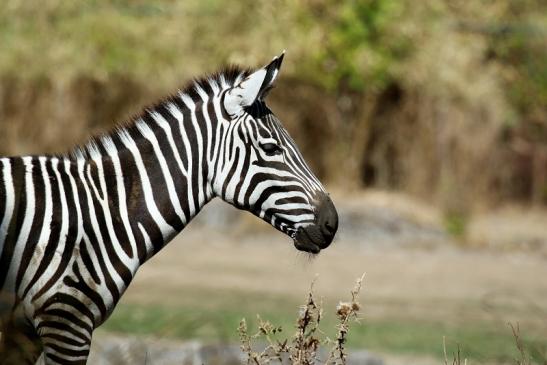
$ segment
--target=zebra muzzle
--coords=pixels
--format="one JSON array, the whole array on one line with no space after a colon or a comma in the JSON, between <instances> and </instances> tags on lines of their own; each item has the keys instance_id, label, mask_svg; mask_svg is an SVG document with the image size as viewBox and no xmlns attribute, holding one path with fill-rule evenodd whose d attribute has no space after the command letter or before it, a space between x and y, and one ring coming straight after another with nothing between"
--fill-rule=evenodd
<instances>
[{"instance_id":1,"label":"zebra muzzle","mask_svg":"<svg viewBox=\"0 0 547 365\"><path fill-rule=\"evenodd\" d=\"M317 214L315 223L298 229L294 238L295 247L299 250L316 254L330 245L334 238L338 228L338 215L333 203L329 196L323 193L318 202Z\"/></svg>"}]
</instances>

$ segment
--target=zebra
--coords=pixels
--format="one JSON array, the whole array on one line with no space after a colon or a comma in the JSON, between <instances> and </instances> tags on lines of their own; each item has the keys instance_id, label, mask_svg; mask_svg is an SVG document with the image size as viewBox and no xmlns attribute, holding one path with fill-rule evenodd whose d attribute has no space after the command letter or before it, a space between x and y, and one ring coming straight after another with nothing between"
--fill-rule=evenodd
<instances>
[{"instance_id":1,"label":"zebra","mask_svg":"<svg viewBox=\"0 0 547 365\"><path fill-rule=\"evenodd\" d=\"M284 57L284 52L264 67L254 70L232 65L217 73L194 80L174 94L145 109L133 119L65 154L41 156L8 157L0 159L0 300L1 332L0 363L86 364L93 331L107 319L142 264L159 251L195 217L205 204L217 197L240 209L249 211L291 238L296 249L315 255L330 245L338 228L338 216L334 204L323 186L311 171L289 134L265 103L266 96L273 87Z\"/></svg>"}]
</instances>

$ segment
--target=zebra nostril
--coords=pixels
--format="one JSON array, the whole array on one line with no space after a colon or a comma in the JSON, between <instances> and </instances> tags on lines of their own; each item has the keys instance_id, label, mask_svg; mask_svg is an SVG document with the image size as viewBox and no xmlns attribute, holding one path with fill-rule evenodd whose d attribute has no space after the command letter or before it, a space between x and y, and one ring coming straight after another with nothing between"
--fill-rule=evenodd
<instances>
[{"instance_id":1,"label":"zebra nostril","mask_svg":"<svg viewBox=\"0 0 547 365\"><path fill-rule=\"evenodd\" d=\"M320 213L318 222L321 230L325 238L330 242L334 237L337 231L338 227L338 215L334 206L331 199L327 195L321 200L320 209Z\"/></svg>"},{"instance_id":2,"label":"zebra nostril","mask_svg":"<svg viewBox=\"0 0 547 365\"><path fill-rule=\"evenodd\" d=\"M331 221L327 221L323 223L323 228L322 230L325 235L325 236L332 237L334 236L337 230L337 228Z\"/></svg>"},{"instance_id":3,"label":"zebra nostril","mask_svg":"<svg viewBox=\"0 0 547 365\"><path fill-rule=\"evenodd\" d=\"M330 222L327 221L325 224L325 227L328 232L332 234L333 233L335 232L335 227L332 226Z\"/></svg>"}]
</instances>

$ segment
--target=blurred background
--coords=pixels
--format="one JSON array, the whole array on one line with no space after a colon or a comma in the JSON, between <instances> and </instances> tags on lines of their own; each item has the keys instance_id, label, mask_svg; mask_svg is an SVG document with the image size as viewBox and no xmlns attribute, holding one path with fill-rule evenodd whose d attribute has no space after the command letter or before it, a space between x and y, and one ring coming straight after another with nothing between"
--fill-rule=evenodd
<instances>
[{"instance_id":1,"label":"blurred background","mask_svg":"<svg viewBox=\"0 0 547 365\"><path fill-rule=\"evenodd\" d=\"M481 363L511 363L517 354L508 322L520 322L523 338L536 362L544 365L547 351L547 3L542 0L372 0L350 1L318 0L242 1L226 3L219 0L157 1L119 1L3 0L0 15L0 156L60 152L122 121L185 84L187 80L232 63L258 68L286 48L282 72L268 103L293 136L313 170L331 191L341 217L340 238L314 261L296 254L289 240L256 219L214 201L178 239L143 268L112 317L99 333L95 362L102 362L100 353L113 354L128 335L141 348L161 342L195 339L204 344L237 341L237 323L244 316L252 323L257 312L283 325L290 336L296 312L317 272L316 293L324 298L327 333L333 335L334 305L348 296L354 280L365 271L363 322L349 335L353 349L369 349L386 363L437 363L443 355L442 342L445 335L450 352L459 343L467 357Z\"/></svg>"}]
</instances>

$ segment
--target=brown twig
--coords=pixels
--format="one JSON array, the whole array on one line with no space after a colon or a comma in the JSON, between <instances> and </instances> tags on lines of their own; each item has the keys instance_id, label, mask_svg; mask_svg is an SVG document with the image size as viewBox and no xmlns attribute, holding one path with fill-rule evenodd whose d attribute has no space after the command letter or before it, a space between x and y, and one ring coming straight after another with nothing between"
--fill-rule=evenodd
<instances>
[{"instance_id":1,"label":"brown twig","mask_svg":"<svg viewBox=\"0 0 547 365\"><path fill-rule=\"evenodd\" d=\"M247 365L266 365L273 361L282 362L287 355L292 365L313 365L317 363L317 354L321 344L335 343L326 361L326 365L346 365L347 357L345 346L351 320L358 320L358 314L360 307L358 297L364 277L364 273L357 281L351 292L351 302L340 302L336 309L339 322L336 341L332 341L327 338L322 341L316 334L322 334L319 328L323 313L321 303L316 303L313 290L315 279L311 284L306 303L300 309L296 323L296 332L291 341L277 339L277 335L282 331L281 327L276 327L258 316L258 332L254 335L249 335L247 325L244 319L241 321L238 329L242 350L247 356ZM266 339L267 345L261 353L253 352L251 343L254 339Z\"/></svg>"}]
</instances>

